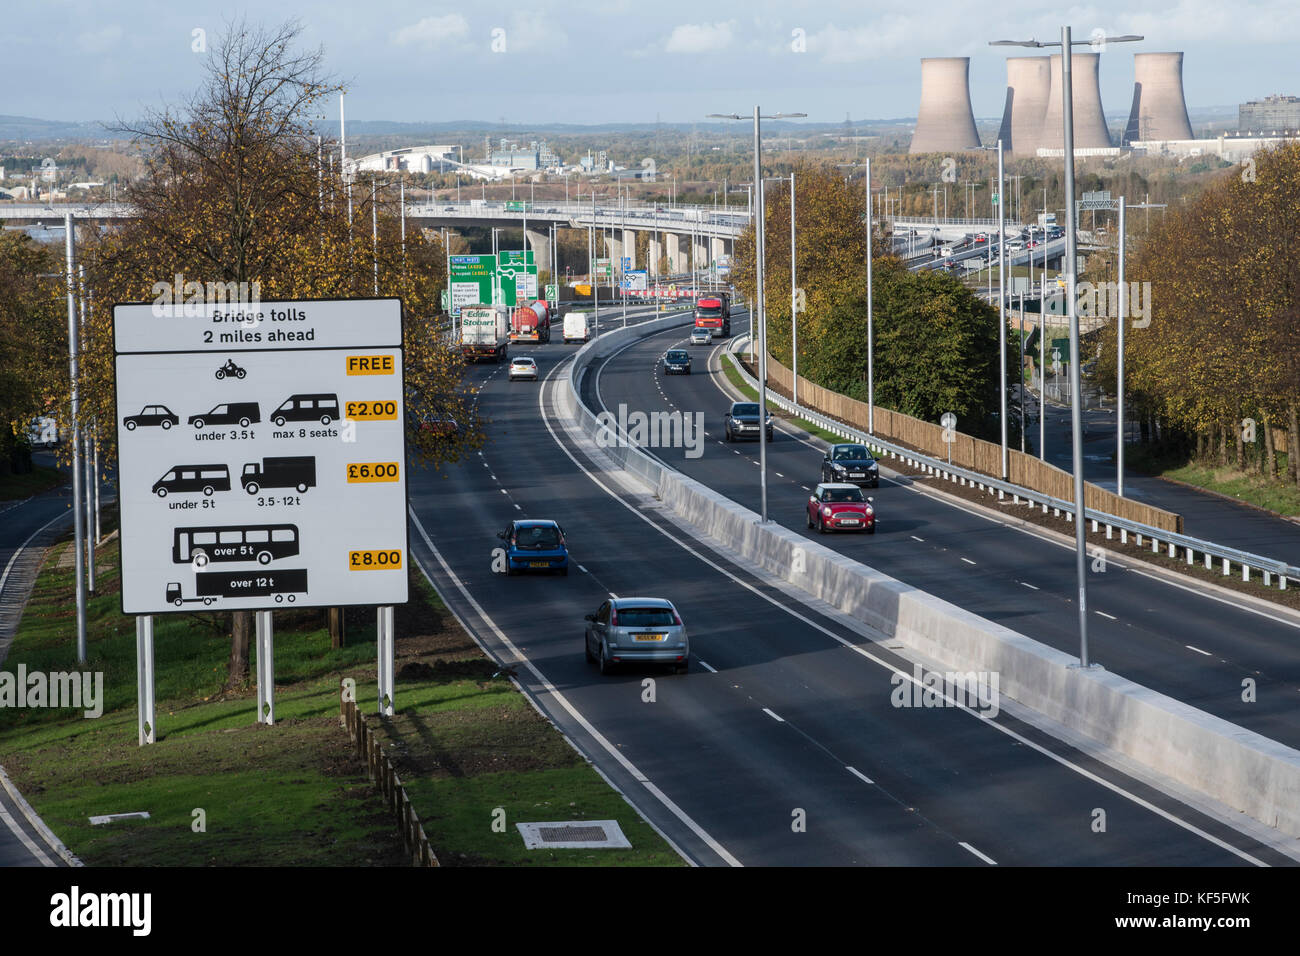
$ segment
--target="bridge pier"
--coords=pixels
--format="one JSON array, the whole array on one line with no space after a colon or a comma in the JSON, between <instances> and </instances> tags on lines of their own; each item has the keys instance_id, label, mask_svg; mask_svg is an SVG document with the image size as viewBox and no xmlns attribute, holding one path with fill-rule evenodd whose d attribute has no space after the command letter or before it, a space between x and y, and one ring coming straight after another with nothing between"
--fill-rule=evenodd
<instances>
[{"instance_id":1,"label":"bridge pier","mask_svg":"<svg viewBox=\"0 0 1300 956\"><path fill-rule=\"evenodd\" d=\"M648 261L647 265L651 279L659 275L660 263L663 256L663 247L662 243L659 239L652 235L648 241Z\"/></svg>"},{"instance_id":2,"label":"bridge pier","mask_svg":"<svg viewBox=\"0 0 1300 956\"><path fill-rule=\"evenodd\" d=\"M634 270L637 268L636 255L636 234L634 230L624 229L622 232L622 247L624 251L622 255L630 258L629 270Z\"/></svg>"},{"instance_id":3,"label":"bridge pier","mask_svg":"<svg viewBox=\"0 0 1300 956\"><path fill-rule=\"evenodd\" d=\"M539 273L552 271L550 245L548 232L529 229L525 231L527 236L527 247L533 252L535 264Z\"/></svg>"},{"instance_id":4,"label":"bridge pier","mask_svg":"<svg viewBox=\"0 0 1300 956\"><path fill-rule=\"evenodd\" d=\"M688 271L686 251L683 247L683 236L673 233L665 233L667 248L668 267L670 272L676 274ZM686 237L687 243L689 243L689 237Z\"/></svg>"}]
</instances>

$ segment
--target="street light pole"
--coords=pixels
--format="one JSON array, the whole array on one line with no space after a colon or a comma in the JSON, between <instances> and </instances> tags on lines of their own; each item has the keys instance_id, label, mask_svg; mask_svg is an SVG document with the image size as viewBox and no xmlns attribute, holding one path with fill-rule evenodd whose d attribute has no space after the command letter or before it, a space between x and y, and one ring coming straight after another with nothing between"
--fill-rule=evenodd
<instances>
[{"instance_id":1,"label":"street light pole","mask_svg":"<svg viewBox=\"0 0 1300 956\"><path fill-rule=\"evenodd\" d=\"M79 419L79 358L75 279L75 237L72 213L64 215L65 231L66 287L71 391L70 396L70 413L72 420L72 466L73 486L75 595L77 623L77 662L83 664L87 661L85 556L84 550L85 530L82 504L83 498L81 452L81 429Z\"/></svg>"},{"instance_id":2,"label":"street light pole","mask_svg":"<svg viewBox=\"0 0 1300 956\"><path fill-rule=\"evenodd\" d=\"M1008 434L1006 380L1006 333L1005 248L1005 209L1006 203L1004 169L1003 141L999 138L997 142L998 162L998 182L997 189L999 232L998 239L999 259L999 373L1001 445L1001 476L1004 481L1008 478Z\"/></svg>"},{"instance_id":3,"label":"street light pole","mask_svg":"<svg viewBox=\"0 0 1300 956\"><path fill-rule=\"evenodd\" d=\"M1062 66L1062 88L1066 214L1066 248L1065 252L1066 304L1069 311L1070 349L1071 365L1069 379L1072 396L1072 437L1075 535L1076 541L1076 572L1078 584L1078 614L1080 641L1080 667L1090 667L1088 648L1086 538L1082 437L1081 376L1080 365L1079 322L1077 310L1077 249L1071 54L1073 45L1070 26L1063 26L1061 30ZM991 44L1040 47L1058 44L1031 41L997 41ZM1100 42L1125 42L1144 39L1140 36L1128 35L1119 37L1103 37Z\"/></svg>"},{"instance_id":4,"label":"street light pole","mask_svg":"<svg viewBox=\"0 0 1300 956\"><path fill-rule=\"evenodd\" d=\"M870 157L865 157L866 234L867 311L868 434L874 435L874 360L873 297L873 253L872 249L873 231L873 220L871 206L871 164Z\"/></svg>"},{"instance_id":5,"label":"street light pole","mask_svg":"<svg viewBox=\"0 0 1300 956\"><path fill-rule=\"evenodd\" d=\"M797 346L797 315L798 307L796 249L795 173L791 171L790 178L791 272L792 372L791 382L792 402L798 403L797 385L798 381Z\"/></svg>"},{"instance_id":6,"label":"street light pole","mask_svg":"<svg viewBox=\"0 0 1300 956\"><path fill-rule=\"evenodd\" d=\"M755 106L753 112L754 138L754 188L756 251L756 287L755 302L751 312L751 329L757 320L759 339L759 421L761 510L760 521L765 524L768 520L767 503L767 413L766 392L767 384L766 361L767 356L764 288L765 276L765 209L761 157L760 108ZM805 117L804 113L777 113L765 118L774 119ZM710 114L708 118L743 119L740 114Z\"/></svg>"},{"instance_id":7,"label":"street light pole","mask_svg":"<svg viewBox=\"0 0 1300 956\"><path fill-rule=\"evenodd\" d=\"M1121 194L1118 206L1118 273L1119 295L1117 325L1117 399L1116 493L1121 499L1124 495L1124 433L1125 389L1124 385L1125 361L1125 330L1128 308L1125 269L1126 215L1126 198Z\"/></svg>"},{"instance_id":8,"label":"street light pole","mask_svg":"<svg viewBox=\"0 0 1300 956\"><path fill-rule=\"evenodd\" d=\"M1088 648L1086 537L1082 436L1082 417L1079 330L1076 296L1077 290L1075 175L1073 149L1073 110L1072 105L1071 28L1066 26L1062 28L1062 77L1066 210L1066 272L1071 364L1070 371L1073 467L1075 509L1076 569L1078 584L1078 613L1080 636L1080 666L1089 667Z\"/></svg>"}]
</instances>

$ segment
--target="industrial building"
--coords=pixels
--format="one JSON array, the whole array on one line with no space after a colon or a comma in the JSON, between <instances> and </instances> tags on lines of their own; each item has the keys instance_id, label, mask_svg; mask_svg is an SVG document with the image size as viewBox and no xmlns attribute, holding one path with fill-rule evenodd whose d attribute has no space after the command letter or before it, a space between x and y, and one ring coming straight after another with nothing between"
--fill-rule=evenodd
<instances>
[{"instance_id":1,"label":"industrial building","mask_svg":"<svg viewBox=\"0 0 1300 956\"><path fill-rule=\"evenodd\" d=\"M442 172L452 168L460 147L453 145L429 145L408 147L372 154L356 159L348 158L347 166L355 172L406 172L419 173Z\"/></svg>"},{"instance_id":2,"label":"industrial building","mask_svg":"<svg viewBox=\"0 0 1300 956\"><path fill-rule=\"evenodd\" d=\"M1273 95L1260 100L1250 101L1239 106L1239 117L1238 130L1244 132L1285 131L1294 131L1300 128L1300 97L1292 96Z\"/></svg>"}]
</instances>

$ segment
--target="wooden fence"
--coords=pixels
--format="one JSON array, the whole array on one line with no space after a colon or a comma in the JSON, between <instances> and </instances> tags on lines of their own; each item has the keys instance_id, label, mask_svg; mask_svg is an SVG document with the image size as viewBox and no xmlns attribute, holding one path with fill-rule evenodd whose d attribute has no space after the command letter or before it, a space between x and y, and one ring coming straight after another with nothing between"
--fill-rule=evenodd
<instances>
[{"instance_id":1,"label":"wooden fence","mask_svg":"<svg viewBox=\"0 0 1300 956\"><path fill-rule=\"evenodd\" d=\"M352 743L356 746L358 754L366 763L369 776L376 784L398 822L404 845L414 866L440 866L436 856L430 845L421 823L390 760L355 702L344 699L341 705L341 721L347 729Z\"/></svg>"},{"instance_id":2,"label":"wooden fence","mask_svg":"<svg viewBox=\"0 0 1300 956\"><path fill-rule=\"evenodd\" d=\"M910 447L930 457L947 461L951 450L951 462L954 466L995 477L1001 474L1001 445L958 432L951 445L943 440L944 430L940 425L877 406L874 411L874 434L882 439ZM1161 530L1182 533L1182 515L1123 497L1091 483L1085 483L1085 504L1087 508L1148 525ZM1012 449L1008 453L1008 480L1012 483L1069 502L1074 498L1072 475L1031 455ZM862 431L867 431L868 407L866 403L832 391L798 376L799 403ZM769 355L767 361L769 384L790 395L792 378L790 370Z\"/></svg>"}]
</instances>

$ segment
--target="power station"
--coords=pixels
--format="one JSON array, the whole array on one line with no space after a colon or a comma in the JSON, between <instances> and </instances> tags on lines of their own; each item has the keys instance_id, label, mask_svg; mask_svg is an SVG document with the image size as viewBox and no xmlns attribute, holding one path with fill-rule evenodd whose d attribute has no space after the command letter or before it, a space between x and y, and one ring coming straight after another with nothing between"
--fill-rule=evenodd
<instances>
[{"instance_id":1,"label":"power station","mask_svg":"<svg viewBox=\"0 0 1300 956\"><path fill-rule=\"evenodd\" d=\"M1016 57L1007 59L1007 86L1005 106L999 136L1003 143L1004 152L1015 157L1035 156L1037 148L1043 145L1044 121L1050 93L1050 69L1048 56Z\"/></svg>"},{"instance_id":2,"label":"power station","mask_svg":"<svg viewBox=\"0 0 1300 956\"><path fill-rule=\"evenodd\" d=\"M922 58L921 63L921 97L916 127L909 150L911 154L979 149L981 144L975 125L969 87L969 57L946 57L942 58Z\"/></svg>"},{"instance_id":3,"label":"power station","mask_svg":"<svg viewBox=\"0 0 1300 956\"><path fill-rule=\"evenodd\" d=\"M1074 143L1075 150L1109 148L1112 144L1104 116L1100 91L1099 77L1100 53L1073 52L1071 60ZM1041 148L1064 150L1062 56L1054 53L1050 58L1050 84L1046 114L1044 118Z\"/></svg>"},{"instance_id":4,"label":"power station","mask_svg":"<svg viewBox=\"0 0 1300 956\"><path fill-rule=\"evenodd\" d=\"M1167 53L1140 53L1135 55L1135 82L1131 111L1122 141L1123 145L1138 141L1165 140L1192 140L1192 131L1185 103L1182 78L1183 53L1179 52Z\"/></svg>"}]
</instances>

